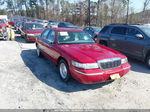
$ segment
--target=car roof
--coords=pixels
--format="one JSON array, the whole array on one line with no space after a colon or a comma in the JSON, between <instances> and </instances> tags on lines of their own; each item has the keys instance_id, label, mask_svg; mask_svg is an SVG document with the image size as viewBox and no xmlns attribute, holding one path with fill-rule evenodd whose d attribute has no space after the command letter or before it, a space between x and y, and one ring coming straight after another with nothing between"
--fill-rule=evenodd
<instances>
[{"instance_id":1,"label":"car roof","mask_svg":"<svg viewBox=\"0 0 150 112\"><path fill-rule=\"evenodd\" d=\"M117 26L124 27L132 27L141 29L142 28L146 27L150 27L150 26L143 25L139 24L141 25L137 24L125 24L127 25L123 24L124 25L119 24L121 25L107 25L110 26L114 26L112 27L116 26L117 28Z\"/></svg>"},{"instance_id":2,"label":"car roof","mask_svg":"<svg viewBox=\"0 0 150 112\"><path fill-rule=\"evenodd\" d=\"M129 26L138 27L143 26L145 25L133 24L112 24L108 25L105 26L123 26L128 27Z\"/></svg>"},{"instance_id":3,"label":"car roof","mask_svg":"<svg viewBox=\"0 0 150 112\"><path fill-rule=\"evenodd\" d=\"M67 23L71 24L73 23L67 22L58 22L60 23L64 23L69 24Z\"/></svg>"},{"instance_id":4,"label":"car roof","mask_svg":"<svg viewBox=\"0 0 150 112\"><path fill-rule=\"evenodd\" d=\"M67 28L48 28L50 29L54 29L56 31L72 31L79 32L83 32L83 30L79 29Z\"/></svg>"}]
</instances>

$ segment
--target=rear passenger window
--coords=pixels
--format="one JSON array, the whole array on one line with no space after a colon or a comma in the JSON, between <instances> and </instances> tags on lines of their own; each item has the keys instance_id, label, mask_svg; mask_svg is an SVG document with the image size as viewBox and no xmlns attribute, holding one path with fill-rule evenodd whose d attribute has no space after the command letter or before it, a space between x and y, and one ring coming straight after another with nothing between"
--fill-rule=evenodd
<instances>
[{"instance_id":1,"label":"rear passenger window","mask_svg":"<svg viewBox=\"0 0 150 112\"><path fill-rule=\"evenodd\" d=\"M106 26L99 32L104 33L108 33L109 31L109 26Z\"/></svg>"},{"instance_id":2,"label":"rear passenger window","mask_svg":"<svg viewBox=\"0 0 150 112\"><path fill-rule=\"evenodd\" d=\"M138 30L131 28L129 28L127 34L129 36L136 36L136 34L141 34Z\"/></svg>"},{"instance_id":3,"label":"rear passenger window","mask_svg":"<svg viewBox=\"0 0 150 112\"><path fill-rule=\"evenodd\" d=\"M127 28L123 27L114 27L111 32L113 34L127 35L126 34L126 32Z\"/></svg>"}]
</instances>

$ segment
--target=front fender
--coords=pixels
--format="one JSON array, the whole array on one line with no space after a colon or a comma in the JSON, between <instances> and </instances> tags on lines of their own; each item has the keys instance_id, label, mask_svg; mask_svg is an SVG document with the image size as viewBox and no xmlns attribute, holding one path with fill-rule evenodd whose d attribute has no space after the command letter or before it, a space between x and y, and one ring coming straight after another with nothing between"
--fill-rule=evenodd
<instances>
[{"instance_id":1,"label":"front fender","mask_svg":"<svg viewBox=\"0 0 150 112\"><path fill-rule=\"evenodd\" d=\"M148 46L145 46L143 52L144 58L146 58L149 54L150 56L150 45L146 45Z\"/></svg>"}]
</instances>

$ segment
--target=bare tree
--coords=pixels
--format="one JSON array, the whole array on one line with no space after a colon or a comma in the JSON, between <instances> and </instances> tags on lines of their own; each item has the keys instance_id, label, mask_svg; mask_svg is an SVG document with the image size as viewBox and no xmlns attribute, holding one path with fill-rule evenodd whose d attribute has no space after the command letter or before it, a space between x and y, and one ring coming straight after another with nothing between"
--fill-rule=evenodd
<instances>
[{"instance_id":1,"label":"bare tree","mask_svg":"<svg viewBox=\"0 0 150 112\"><path fill-rule=\"evenodd\" d=\"M146 10L150 2L150 0L145 0L144 3L142 16L143 18L142 17L142 22L145 23L146 21L145 22L144 18L146 14Z\"/></svg>"},{"instance_id":2,"label":"bare tree","mask_svg":"<svg viewBox=\"0 0 150 112\"><path fill-rule=\"evenodd\" d=\"M150 0L145 0L144 2L143 13L144 13L146 9L149 4Z\"/></svg>"}]
</instances>

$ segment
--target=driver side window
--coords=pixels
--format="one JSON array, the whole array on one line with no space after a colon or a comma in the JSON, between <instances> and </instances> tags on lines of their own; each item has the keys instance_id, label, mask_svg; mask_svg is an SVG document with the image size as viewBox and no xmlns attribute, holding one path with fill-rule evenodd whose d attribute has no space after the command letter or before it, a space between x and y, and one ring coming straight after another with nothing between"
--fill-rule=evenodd
<instances>
[{"instance_id":1,"label":"driver side window","mask_svg":"<svg viewBox=\"0 0 150 112\"><path fill-rule=\"evenodd\" d=\"M50 30L49 35L48 33L47 40L50 42L54 42L55 32L54 30Z\"/></svg>"},{"instance_id":2,"label":"driver side window","mask_svg":"<svg viewBox=\"0 0 150 112\"><path fill-rule=\"evenodd\" d=\"M40 39L46 39L47 36L49 32L49 29L48 29L44 31L40 37Z\"/></svg>"},{"instance_id":3,"label":"driver side window","mask_svg":"<svg viewBox=\"0 0 150 112\"><path fill-rule=\"evenodd\" d=\"M138 30L131 28L129 28L127 34L129 36L136 37L136 34L141 34L142 35Z\"/></svg>"}]
</instances>

